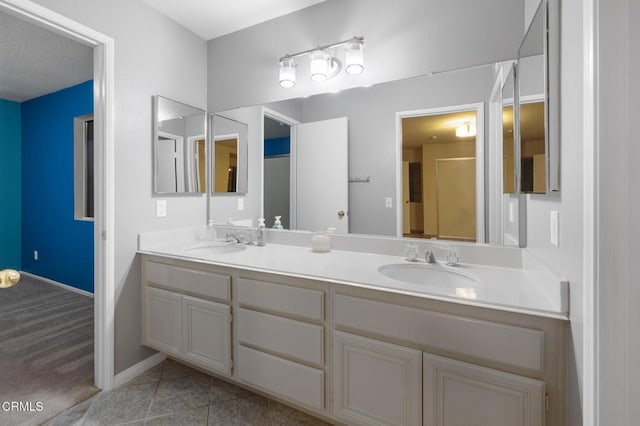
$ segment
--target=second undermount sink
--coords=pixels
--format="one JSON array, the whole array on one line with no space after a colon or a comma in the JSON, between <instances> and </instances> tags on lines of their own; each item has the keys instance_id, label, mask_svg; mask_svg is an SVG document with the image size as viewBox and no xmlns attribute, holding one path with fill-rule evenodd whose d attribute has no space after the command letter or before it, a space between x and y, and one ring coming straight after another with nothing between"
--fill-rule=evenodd
<instances>
[{"instance_id":1,"label":"second undermount sink","mask_svg":"<svg viewBox=\"0 0 640 426\"><path fill-rule=\"evenodd\" d=\"M246 249L245 245L223 241L212 241L205 244L190 248L185 250L185 253L194 256L203 256L212 255L233 253L241 251Z\"/></svg>"},{"instance_id":2,"label":"second undermount sink","mask_svg":"<svg viewBox=\"0 0 640 426\"><path fill-rule=\"evenodd\" d=\"M474 288L479 282L471 276L456 270L452 268L439 265L412 263L401 263L384 265L378 268L378 272L390 278L400 281L408 283L433 287L441 287L450 289L461 288Z\"/></svg>"}]
</instances>

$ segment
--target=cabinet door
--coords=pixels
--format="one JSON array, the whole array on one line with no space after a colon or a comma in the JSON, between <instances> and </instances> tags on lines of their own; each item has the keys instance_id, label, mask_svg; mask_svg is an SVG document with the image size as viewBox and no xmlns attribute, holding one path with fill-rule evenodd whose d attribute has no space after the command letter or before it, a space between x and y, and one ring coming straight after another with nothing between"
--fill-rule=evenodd
<instances>
[{"instance_id":1,"label":"cabinet door","mask_svg":"<svg viewBox=\"0 0 640 426\"><path fill-rule=\"evenodd\" d=\"M544 424L544 382L425 353L423 361L423 373L424 377L423 390L423 425L428 426L540 426Z\"/></svg>"},{"instance_id":2,"label":"cabinet door","mask_svg":"<svg viewBox=\"0 0 640 426\"><path fill-rule=\"evenodd\" d=\"M419 425L421 421L422 373L422 351L408 348L334 330L333 335L333 414L349 424L374 425Z\"/></svg>"},{"instance_id":3,"label":"cabinet door","mask_svg":"<svg viewBox=\"0 0 640 426\"><path fill-rule=\"evenodd\" d=\"M181 313L181 295L167 291L145 286L145 307L144 330L144 344L168 354L178 355L180 351Z\"/></svg>"},{"instance_id":4,"label":"cabinet door","mask_svg":"<svg viewBox=\"0 0 640 426\"><path fill-rule=\"evenodd\" d=\"M182 354L184 358L203 367L230 375L231 356L230 349L230 306L187 296L183 296L182 307L183 316L182 320L183 346Z\"/></svg>"}]
</instances>

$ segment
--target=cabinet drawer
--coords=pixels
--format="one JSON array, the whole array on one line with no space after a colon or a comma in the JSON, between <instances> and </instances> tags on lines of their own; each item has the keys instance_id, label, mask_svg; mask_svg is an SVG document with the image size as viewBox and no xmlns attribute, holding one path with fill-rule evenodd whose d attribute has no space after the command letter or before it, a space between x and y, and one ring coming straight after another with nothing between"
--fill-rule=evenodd
<instances>
[{"instance_id":1,"label":"cabinet drawer","mask_svg":"<svg viewBox=\"0 0 640 426\"><path fill-rule=\"evenodd\" d=\"M147 261L145 265L145 279L147 282L205 297L217 299L226 301L230 301L230 276L209 272L194 270Z\"/></svg>"},{"instance_id":2,"label":"cabinet drawer","mask_svg":"<svg viewBox=\"0 0 640 426\"><path fill-rule=\"evenodd\" d=\"M237 317L238 342L261 348L310 363L323 365L323 328L324 327L240 308Z\"/></svg>"},{"instance_id":3,"label":"cabinet drawer","mask_svg":"<svg viewBox=\"0 0 640 426\"><path fill-rule=\"evenodd\" d=\"M313 320L323 321L324 317L324 292L320 290L315 290L242 278L239 278L237 288L237 299L240 305L250 306L264 309L275 312Z\"/></svg>"},{"instance_id":4,"label":"cabinet drawer","mask_svg":"<svg viewBox=\"0 0 640 426\"><path fill-rule=\"evenodd\" d=\"M543 371L543 357L544 335L542 331L439 313L376 301L337 294L334 300L334 321L335 325L383 336L449 352L537 371Z\"/></svg>"},{"instance_id":5,"label":"cabinet drawer","mask_svg":"<svg viewBox=\"0 0 640 426\"><path fill-rule=\"evenodd\" d=\"M261 388L313 408L320 410L324 410L324 371L309 367L243 346L239 344L237 356L237 377L242 380Z\"/></svg>"}]
</instances>

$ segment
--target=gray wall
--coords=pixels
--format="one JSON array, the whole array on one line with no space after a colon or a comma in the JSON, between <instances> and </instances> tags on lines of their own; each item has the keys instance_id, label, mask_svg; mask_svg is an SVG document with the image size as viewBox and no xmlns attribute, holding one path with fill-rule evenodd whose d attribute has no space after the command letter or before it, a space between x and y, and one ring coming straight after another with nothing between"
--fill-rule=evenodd
<instances>
[{"instance_id":1,"label":"gray wall","mask_svg":"<svg viewBox=\"0 0 640 426\"><path fill-rule=\"evenodd\" d=\"M524 1L502 0L405 0L400 3L383 0L329 0L297 12L227 35L209 41L208 107L212 112L236 107L263 103L407 77L489 63L515 58L524 29ZM365 37L365 72L357 76L348 76L344 73L322 84L311 83L306 62L298 67L297 86L292 89L281 88L278 83L278 59L284 55L347 39L356 35Z\"/></svg>"},{"instance_id":2,"label":"gray wall","mask_svg":"<svg viewBox=\"0 0 640 426\"><path fill-rule=\"evenodd\" d=\"M487 102L492 88L494 71L492 65L476 68L385 83L367 88L350 89L336 94L317 95L296 102L299 108L299 117L304 123L341 117L349 117L349 176L371 176L371 183L350 183L349 188L350 233L396 236L396 165L396 112ZM270 105L279 112L288 109L289 100ZM385 208L385 197L393 198L393 208Z\"/></svg>"},{"instance_id":3,"label":"gray wall","mask_svg":"<svg viewBox=\"0 0 640 426\"><path fill-rule=\"evenodd\" d=\"M204 109L206 105L206 91L207 53L206 42L168 18L161 15L141 1L119 0L93 0L80 2L73 0L35 0L44 6L107 35L115 39L115 227L116 301L115 334L115 373L121 372L154 352L141 346L141 329L140 264L136 254L138 233L205 223L205 199L203 195L192 196L168 197L167 218L155 218L155 199L152 195L152 133L152 95L159 94Z\"/></svg>"}]
</instances>

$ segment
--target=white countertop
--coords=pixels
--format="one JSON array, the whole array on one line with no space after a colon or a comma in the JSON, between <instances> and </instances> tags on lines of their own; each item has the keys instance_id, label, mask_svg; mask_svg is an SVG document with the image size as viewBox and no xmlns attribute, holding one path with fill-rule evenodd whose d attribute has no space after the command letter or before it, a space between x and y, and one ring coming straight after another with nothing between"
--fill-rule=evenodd
<instances>
[{"instance_id":1,"label":"white countertop","mask_svg":"<svg viewBox=\"0 0 640 426\"><path fill-rule=\"evenodd\" d=\"M248 246L243 250L231 253L219 254L194 255L185 251L199 245L206 246L207 242L182 242L158 244L142 249L138 253L157 255L252 271L274 273L288 276L311 279L443 301L564 320L568 320L569 284L545 268L513 268L464 263L464 258L459 267L447 267L441 262L433 266L421 261L424 266L442 269L451 269L476 279L477 284L463 288L449 287L431 287L394 280L377 271L380 266L391 264L409 264L402 257L352 251L334 250L327 253L316 253L305 247L269 243L266 247Z\"/></svg>"}]
</instances>

